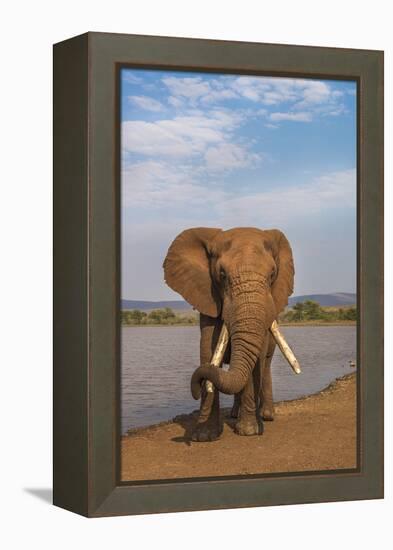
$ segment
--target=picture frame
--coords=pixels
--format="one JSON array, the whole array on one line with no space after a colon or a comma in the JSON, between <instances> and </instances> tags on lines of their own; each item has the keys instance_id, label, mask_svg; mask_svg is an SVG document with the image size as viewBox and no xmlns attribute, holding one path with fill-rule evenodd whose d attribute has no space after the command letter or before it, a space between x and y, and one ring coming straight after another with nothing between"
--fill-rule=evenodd
<instances>
[{"instance_id":1,"label":"picture frame","mask_svg":"<svg viewBox=\"0 0 393 550\"><path fill-rule=\"evenodd\" d=\"M378 51L252 43L90 32L54 45L54 318L53 497L55 505L88 517L106 516L383 498L383 52ZM120 231L118 77L122 66L239 74L353 80L357 83L357 202L358 320L358 469L348 471L275 474L228 479L143 481L126 484L119 482L119 381Z\"/></svg>"}]
</instances>

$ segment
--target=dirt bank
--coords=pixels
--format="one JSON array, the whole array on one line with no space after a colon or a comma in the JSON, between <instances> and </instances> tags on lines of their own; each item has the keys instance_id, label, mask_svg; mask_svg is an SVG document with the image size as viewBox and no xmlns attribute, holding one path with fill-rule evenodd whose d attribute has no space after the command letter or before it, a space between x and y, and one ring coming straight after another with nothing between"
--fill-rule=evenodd
<instances>
[{"instance_id":1,"label":"dirt bank","mask_svg":"<svg viewBox=\"0 0 393 550\"><path fill-rule=\"evenodd\" d=\"M356 468L356 374L351 374L337 381L318 394L305 398L276 404L276 419L272 422L265 422L264 436L240 437L233 432L234 420L228 417L229 409L222 410L225 417L224 431L219 441L203 443L192 442L190 436L196 417L195 413L176 417L170 422L133 431L121 440L122 480L144 480L268 473L309 471Z\"/></svg>"}]
</instances>

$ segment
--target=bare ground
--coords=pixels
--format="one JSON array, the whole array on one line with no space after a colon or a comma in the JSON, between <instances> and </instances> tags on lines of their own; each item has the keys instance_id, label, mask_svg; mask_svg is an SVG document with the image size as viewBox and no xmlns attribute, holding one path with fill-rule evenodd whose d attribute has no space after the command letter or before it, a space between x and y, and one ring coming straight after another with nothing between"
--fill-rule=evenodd
<instances>
[{"instance_id":1,"label":"bare ground","mask_svg":"<svg viewBox=\"0 0 393 550\"><path fill-rule=\"evenodd\" d=\"M121 476L123 481L186 478L271 473L331 470L356 468L356 374L351 374L338 380L319 393L305 398L276 404L276 414L274 422L264 422L265 431L262 436L245 437L236 435L233 430L234 420L229 417L229 409L224 409L224 432L218 441L202 443L191 441L191 432L196 420L196 414L181 415L169 422L131 431L121 442Z\"/></svg>"}]
</instances>

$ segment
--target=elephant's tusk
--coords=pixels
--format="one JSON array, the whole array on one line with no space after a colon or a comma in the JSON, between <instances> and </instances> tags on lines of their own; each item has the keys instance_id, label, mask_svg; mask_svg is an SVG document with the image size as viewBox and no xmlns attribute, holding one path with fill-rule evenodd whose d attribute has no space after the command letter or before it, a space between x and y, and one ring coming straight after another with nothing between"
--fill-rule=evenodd
<instances>
[{"instance_id":1,"label":"elephant's tusk","mask_svg":"<svg viewBox=\"0 0 393 550\"><path fill-rule=\"evenodd\" d=\"M220 367L223 360L224 356L229 340L229 334L225 323L223 323L222 327L216 347L210 362L210 367ZM206 390L209 394L214 392L214 387L211 381L206 380L205 385Z\"/></svg>"},{"instance_id":2,"label":"elephant's tusk","mask_svg":"<svg viewBox=\"0 0 393 550\"><path fill-rule=\"evenodd\" d=\"M301 368L293 352L279 329L276 321L274 320L270 328L270 330L279 348L293 370L297 374L301 374ZM214 353L210 362L210 366L215 367L220 367L224 357L225 351L229 341L229 334L226 326L224 322ZM206 380L205 385L206 390L209 394L214 392L214 387L211 381Z\"/></svg>"},{"instance_id":3,"label":"elephant's tusk","mask_svg":"<svg viewBox=\"0 0 393 550\"><path fill-rule=\"evenodd\" d=\"M277 344L285 358L288 362L291 367L296 374L301 374L301 369L299 363L296 358L290 347L282 334L279 329L276 321L274 320L271 326L270 330Z\"/></svg>"}]
</instances>

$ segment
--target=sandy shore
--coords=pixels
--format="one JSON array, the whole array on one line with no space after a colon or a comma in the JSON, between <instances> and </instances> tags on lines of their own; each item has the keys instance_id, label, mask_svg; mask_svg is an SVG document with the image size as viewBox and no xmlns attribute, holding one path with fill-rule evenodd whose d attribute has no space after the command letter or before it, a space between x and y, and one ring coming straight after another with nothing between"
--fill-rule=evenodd
<instances>
[{"instance_id":1,"label":"sandy shore","mask_svg":"<svg viewBox=\"0 0 393 550\"><path fill-rule=\"evenodd\" d=\"M270 473L328 470L356 468L356 373L340 379L321 392L306 398L276 404L276 416L274 422L265 422L265 431L262 436L244 437L236 435L233 431L234 420L229 417L229 410L224 408L224 431L220 440L206 443L192 442L190 436L196 417L195 413L179 416L166 423L135 430L121 440L121 476L123 481L185 478Z\"/></svg>"}]
</instances>

